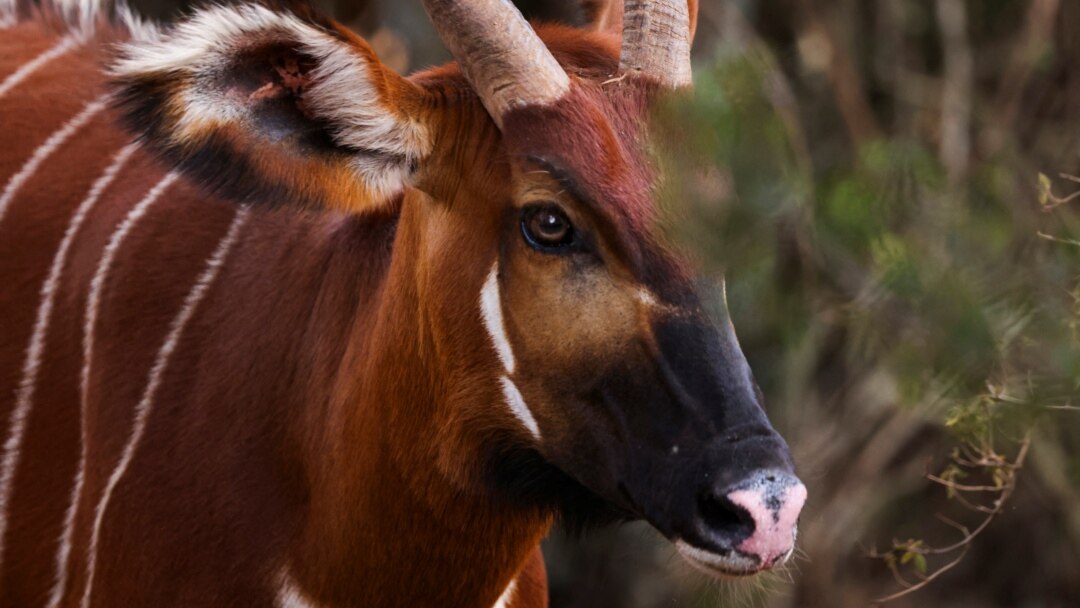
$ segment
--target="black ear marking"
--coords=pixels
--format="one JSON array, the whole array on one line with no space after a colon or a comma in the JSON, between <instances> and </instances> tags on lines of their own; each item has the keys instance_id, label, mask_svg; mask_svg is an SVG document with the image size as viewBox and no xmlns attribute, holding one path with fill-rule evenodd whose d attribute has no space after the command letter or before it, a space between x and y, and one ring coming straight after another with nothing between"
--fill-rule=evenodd
<instances>
[{"instance_id":1,"label":"black ear marking","mask_svg":"<svg viewBox=\"0 0 1080 608\"><path fill-rule=\"evenodd\" d=\"M290 11L272 10L260 4L231 7L217 6L201 10L160 38L126 44L113 70L115 98L125 123L153 150L189 174L208 189L242 203L283 204L356 210L389 203L431 147L425 126L403 114L401 108L419 107L412 98L423 93L414 85L386 86L389 81L407 82L380 63L366 43L332 24Z\"/></svg>"}]
</instances>

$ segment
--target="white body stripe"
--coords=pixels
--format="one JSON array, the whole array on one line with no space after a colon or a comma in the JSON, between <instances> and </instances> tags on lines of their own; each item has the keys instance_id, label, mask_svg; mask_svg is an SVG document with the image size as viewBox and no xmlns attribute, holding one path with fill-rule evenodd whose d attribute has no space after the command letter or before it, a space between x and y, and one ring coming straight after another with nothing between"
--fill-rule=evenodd
<instances>
[{"instance_id":1,"label":"white body stripe","mask_svg":"<svg viewBox=\"0 0 1080 608\"><path fill-rule=\"evenodd\" d=\"M88 552L86 585L81 604L82 608L88 608L92 595L98 542L102 523L113 492L130 465L146 427L156 394L173 353L178 345L187 324L216 278L249 215L249 210L242 210L237 213L228 230L185 299L181 309L170 325L170 330L156 357L140 402L136 406L133 428L120 460L110 476L96 509Z\"/></svg>"},{"instance_id":2,"label":"white body stripe","mask_svg":"<svg viewBox=\"0 0 1080 608\"><path fill-rule=\"evenodd\" d=\"M147 210L176 179L179 175L174 172L167 175L155 185L129 213L111 236L105 247L97 269L91 281L87 303L87 309L84 319L83 346L83 365L80 384L81 406L85 415L87 402L89 378L93 356L94 337L102 288L106 280L116 253L120 245L134 226L145 214Z\"/></svg>"},{"instance_id":3,"label":"white body stripe","mask_svg":"<svg viewBox=\"0 0 1080 608\"><path fill-rule=\"evenodd\" d=\"M40 364L48 320L53 304L53 295L62 263L60 257L66 249L70 236L66 234L42 290L42 299L28 347L14 406L9 419L8 434L0 461L0 563L2 565L8 517L8 506L13 488L14 476L20 460L22 445L26 430L26 421L32 408L32 401L37 371ZM0 219L2 219L4 210L17 188L36 168L52 150L73 133L93 115L104 107L103 101L99 100L89 104L79 115L51 137L38 151L52 143L52 147L40 157L37 152L16 176L12 178L0 199ZM76 213L77 220L81 222L79 215L81 208Z\"/></svg>"},{"instance_id":4,"label":"white body stripe","mask_svg":"<svg viewBox=\"0 0 1080 608\"><path fill-rule=\"evenodd\" d=\"M511 375L514 371L515 363L513 352L506 333L502 312L502 304L499 289L496 264L492 268L482 288L480 302L482 315L485 327L502 362L507 373Z\"/></svg>"},{"instance_id":5,"label":"white body stripe","mask_svg":"<svg viewBox=\"0 0 1080 608\"><path fill-rule=\"evenodd\" d=\"M78 45L79 39L74 35L69 35L60 39L56 44L40 54L19 68L0 83L0 97L2 97L34 72L56 58L70 51ZM10 20L14 23L14 14Z\"/></svg>"},{"instance_id":6,"label":"white body stripe","mask_svg":"<svg viewBox=\"0 0 1080 608\"><path fill-rule=\"evenodd\" d=\"M131 210L111 236L103 251L102 257L90 285L84 322L83 343L83 365L80 384L80 409L85 431L85 422L88 411L88 397L89 379L93 352L94 336L102 289L117 251L127 235L145 214L149 208L178 177L178 173L172 172L163 177ZM87 443L84 436L81 461L86 462Z\"/></svg>"},{"instance_id":7,"label":"white body stripe","mask_svg":"<svg viewBox=\"0 0 1080 608\"><path fill-rule=\"evenodd\" d=\"M97 269L91 280L87 302L87 308L84 320L83 343L83 364L80 383L80 410L82 415L84 430L88 409L88 397L89 381L95 337L95 330L103 287L110 271L113 259L127 235L166 189L177 179L178 174L174 172L166 175L135 205L113 233L105 247ZM82 463L87 461L87 442L84 436L82 448Z\"/></svg>"},{"instance_id":8,"label":"white body stripe","mask_svg":"<svg viewBox=\"0 0 1080 608\"><path fill-rule=\"evenodd\" d=\"M37 170L40 166L53 152L97 114L107 107L106 96L102 96L87 104L82 111L51 135L42 145L37 148L29 159L15 175L9 180L0 196L0 221L1 223L9 205L22 186Z\"/></svg>"},{"instance_id":9,"label":"white body stripe","mask_svg":"<svg viewBox=\"0 0 1080 608\"><path fill-rule=\"evenodd\" d=\"M494 605L493 608L507 608L510 606L516 591L516 579L512 579Z\"/></svg>"},{"instance_id":10,"label":"white body stripe","mask_svg":"<svg viewBox=\"0 0 1080 608\"><path fill-rule=\"evenodd\" d=\"M74 215L54 259L48 280L43 288L43 299L28 356L28 364L24 371L24 385L28 399L32 397L43 344L48 330L49 319L60 275L67 258L68 251L82 223L105 189L110 185L138 147L135 142L126 146L116 154L113 161L94 184ZM56 561L56 579L47 605L51 608L58 606L66 588L68 572L67 568L79 498L82 493L86 460L86 437L82 436L82 452L58 547ZM85 412L81 412L80 421L85 416Z\"/></svg>"}]
</instances>

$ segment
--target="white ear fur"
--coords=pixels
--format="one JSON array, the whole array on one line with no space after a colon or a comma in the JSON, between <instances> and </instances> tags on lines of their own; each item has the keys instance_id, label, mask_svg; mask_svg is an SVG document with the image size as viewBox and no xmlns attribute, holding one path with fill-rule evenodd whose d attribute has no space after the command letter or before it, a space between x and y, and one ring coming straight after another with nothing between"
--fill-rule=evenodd
<instances>
[{"instance_id":1,"label":"white ear fur","mask_svg":"<svg viewBox=\"0 0 1080 608\"><path fill-rule=\"evenodd\" d=\"M384 99L375 83L386 74L371 51L329 30L289 12L275 11L260 5L218 6L203 9L162 36L125 45L111 73L123 82L168 79L170 86L169 114L175 122L169 132L174 144L180 146L215 127L234 126L245 130L250 127L250 105L207 83L221 77L244 51L268 43L288 43L314 62L303 95L304 110L328 125L333 141L347 151L360 151L351 158L351 169L375 197L388 197L402 188L415 162L428 154L432 145L426 126L401 112L391 99Z\"/></svg>"}]
</instances>

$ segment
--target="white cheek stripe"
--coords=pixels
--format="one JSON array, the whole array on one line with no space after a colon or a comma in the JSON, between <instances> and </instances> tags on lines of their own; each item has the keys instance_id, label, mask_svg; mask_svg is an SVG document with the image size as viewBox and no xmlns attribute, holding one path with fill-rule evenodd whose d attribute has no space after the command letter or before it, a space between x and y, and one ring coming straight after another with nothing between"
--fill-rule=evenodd
<instances>
[{"instance_id":1,"label":"white cheek stripe","mask_svg":"<svg viewBox=\"0 0 1080 608\"><path fill-rule=\"evenodd\" d=\"M493 608L509 608L516 592L516 579L512 579L494 605Z\"/></svg>"},{"instance_id":2,"label":"white cheek stripe","mask_svg":"<svg viewBox=\"0 0 1080 608\"><path fill-rule=\"evenodd\" d=\"M79 40L75 35L68 35L53 46L35 57L12 73L0 83L0 97L2 97L21 82L49 62L73 49L78 44ZM12 9L11 21L14 22L14 9ZM8 23L1 22L5 27Z\"/></svg>"},{"instance_id":3,"label":"white cheek stripe","mask_svg":"<svg viewBox=\"0 0 1080 608\"><path fill-rule=\"evenodd\" d=\"M275 608L316 608L316 604L307 598L287 570L283 570L279 578L279 585L275 602Z\"/></svg>"},{"instance_id":4,"label":"white cheek stripe","mask_svg":"<svg viewBox=\"0 0 1080 608\"><path fill-rule=\"evenodd\" d=\"M521 422L537 441L542 438L536 421L517 387L510 378L514 371L515 361L512 349L505 330L498 280L498 265L496 262L492 268L481 290L480 305L484 325L507 374L499 377L505 401L512 414Z\"/></svg>"},{"instance_id":5,"label":"white cheek stripe","mask_svg":"<svg viewBox=\"0 0 1080 608\"><path fill-rule=\"evenodd\" d=\"M500 379L506 403L511 411L529 431L537 441L541 441L541 434L537 423L523 399L522 395L514 383L507 377L503 375Z\"/></svg>"},{"instance_id":6,"label":"white cheek stripe","mask_svg":"<svg viewBox=\"0 0 1080 608\"><path fill-rule=\"evenodd\" d=\"M513 374L515 366L515 362L511 346L507 337L503 320L501 300L499 290L497 274L498 267L496 263L492 268L481 290L481 310L485 326L507 373Z\"/></svg>"}]
</instances>

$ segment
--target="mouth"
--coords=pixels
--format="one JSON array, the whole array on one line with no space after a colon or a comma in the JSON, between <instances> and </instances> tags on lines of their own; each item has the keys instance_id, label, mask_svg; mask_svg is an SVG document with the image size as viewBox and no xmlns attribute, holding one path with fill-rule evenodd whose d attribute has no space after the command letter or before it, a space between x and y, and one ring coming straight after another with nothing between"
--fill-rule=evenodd
<instances>
[{"instance_id":1,"label":"mouth","mask_svg":"<svg viewBox=\"0 0 1080 608\"><path fill-rule=\"evenodd\" d=\"M770 569L777 565L785 563L793 552L793 548L770 563L764 564L756 557L744 554L736 549L724 554L717 553L695 547L682 540L678 540L674 543L678 552L691 566L711 576L726 578L742 578L751 576Z\"/></svg>"}]
</instances>

